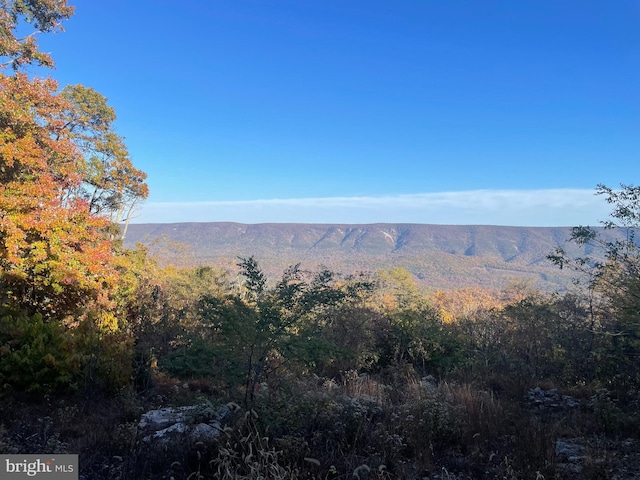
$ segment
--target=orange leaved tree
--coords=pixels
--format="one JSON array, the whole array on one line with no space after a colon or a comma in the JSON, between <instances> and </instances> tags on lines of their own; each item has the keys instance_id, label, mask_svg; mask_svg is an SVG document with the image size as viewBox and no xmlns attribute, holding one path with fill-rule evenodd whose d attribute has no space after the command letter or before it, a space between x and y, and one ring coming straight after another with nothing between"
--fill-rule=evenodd
<instances>
[{"instance_id":1,"label":"orange leaved tree","mask_svg":"<svg viewBox=\"0 0 640 480\"><path fill-rule=\"evenodd\" d=\"M108 227L108 220L91 214L86 200L72 193L82 181L80 170L82 157L58 115L67 103L55 94L56 84L50 80L29 79L25 74L17 73L11 76L0 75L0 261L3 302L31 314L39 312L44 315L57 317L72 312L88 300L105 300L101 296L106 286L112 282L115 272L110 268L111 244L102 232Z\"/></svg>"},{"instance_id":2,"label":"orange leaved tree","mask_svg":"<svg viewBox=\"0 0 640 480\"><path fill-rule=\"evenodd\" d=\"M39 33L61 30L61 23L74 13L65 0L0 0L0 393L6 388L38 392L83 387L88 399L95 389L117 388L129 380L132 340L125 329L119 329L118 320L125 316L118 309L134 289L136 275L128 252L122 252L117 239L121 235L116 223L127 222L136 206L148 193L144 173L134 168L123 141L113 130L114 112L99 93L79 85L68 87L59 92L56 81L28 75L23 69L30 65L53 67L53 59L38 50L35 36ZM28 32L30 27L34 32L20 38L15 32Z\"/></svg>"},{"instance_id":3,"label":"orange leaved tree","mask_svg":"<svg viewBox=\"0 0 640 480\"><path fill-rule=\"evenodd\" d=\"M0 303L5 309L30 315L38 312L47 318L61 319L91 304L108 310L118 281L118 274L112 258L115 252L113 223L128 217L136 203L147 196L145 174L133 167L121 138L113 132L112 125L115 115L104 98L94 91L80 86L68 87L59 94L56 81L31 77L21 71L24 66L34 64L53 66L53 59L38 51L34 38L35 33L60 30L60 22L74 13L64 0L40 0L33 2L2 0L0 4L0 57L4 58L0 72ZM19 39L14 32L26 30L29 25L35 30L33 34Z\"/></svg>"}]
</instances>

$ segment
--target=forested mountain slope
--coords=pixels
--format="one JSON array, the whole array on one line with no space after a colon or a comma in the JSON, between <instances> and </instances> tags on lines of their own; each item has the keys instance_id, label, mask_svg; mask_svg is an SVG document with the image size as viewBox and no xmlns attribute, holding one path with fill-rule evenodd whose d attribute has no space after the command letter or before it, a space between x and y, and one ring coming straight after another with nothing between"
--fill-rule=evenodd
<instances>
[{"instance_id":1,"label":"forested mountain slope","mask_svg":"<svg viewBox=\"0 0 640 480\"><path fill-rule=\"evenodd\" d=\"M400 224L378 224L356 225L332 224L245 224L226 222L210 223L138 224L130 225L125 242L129 247L139 243L149 245L162 261L186 265L209 264L233 269L238 257L255 256L268 274L278 276L288 265L300 262L304 268L314 269L321 265L342 273L350 273L402 266L414 274L426 288L442 289L473 285L499 288L516 279L531 279L535 285L546 290L564 289L570 282L572 273L560 270L545 258L558 246L571 250L577 247L567 243L570 233L569 227L530 227Z\"/></svg>"}]
</instances>

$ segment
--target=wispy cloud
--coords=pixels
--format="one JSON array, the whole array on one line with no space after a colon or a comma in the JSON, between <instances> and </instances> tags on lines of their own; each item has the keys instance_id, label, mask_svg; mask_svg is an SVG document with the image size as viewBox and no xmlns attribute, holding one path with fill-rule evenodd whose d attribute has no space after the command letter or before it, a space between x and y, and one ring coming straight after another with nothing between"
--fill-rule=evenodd
<instances>
[{"instance_id":1,"label":"wispy cloud","mask_svg":"<svg viewBox=\"0 0 640 480\"><path fill-rule=\"evenodd\" d=\"M548 189L544 190L489 190L372 196L249 200L239 201L182 202L150 202L144 205L135 223L162 223L231 221L245 223L289 222L297 223L400 223L465 224L512 225L521 226L556 226L595 225L608 216L609 207L601 197L595 196L593 190L579 189Z\"/></svg>"}]
</instances>

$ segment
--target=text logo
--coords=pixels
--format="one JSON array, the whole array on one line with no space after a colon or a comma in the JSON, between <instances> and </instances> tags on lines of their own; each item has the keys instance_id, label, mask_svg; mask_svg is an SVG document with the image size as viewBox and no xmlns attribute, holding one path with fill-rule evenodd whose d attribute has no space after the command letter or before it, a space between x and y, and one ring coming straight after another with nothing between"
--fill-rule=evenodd
<instances>
[{"instance_id":1,"label":"text logo","mask_svg":"<svg viewBox=\"0 0 640 480\"><path fill-rule=\"evenodd\" d=\"M62 455L32 454L30 455L0 455L0 479L4 480L25 479L70 480L78 480L78 455Z\"/></svg>"}]
</instances>

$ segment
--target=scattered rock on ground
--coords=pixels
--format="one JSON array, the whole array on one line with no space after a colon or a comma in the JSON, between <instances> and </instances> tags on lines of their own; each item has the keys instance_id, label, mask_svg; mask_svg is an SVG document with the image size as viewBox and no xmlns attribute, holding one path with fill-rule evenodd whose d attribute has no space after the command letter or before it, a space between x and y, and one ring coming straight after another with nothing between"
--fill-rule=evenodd
<instances>
[{"instance_id":1,"label":"scattered rock on ground","mask_svg":"<svg viewBox=\"0 0 640 480\"><path fill-rule=\"evenodd\" d=\"M580 402L574 398L568 395L560 395L557 389L544 390L539 387L532 388L534 389L529 390L525 398L527 402L534 406L559 409L570 408L576 408L580 406Z\"/></svg>"},{"instance_id":2,"label":"scattered rock on ground","mask_svg":"<svg viewBox=\"0 0 640 480\"><path fill-rule=\"evenodd\" d=\"M195 442L202 441L210 441L217 438L222 428L221 424L228 415L230 411L226 405L216 408L204 405L194 405L179 407L167 407L147 412L143 414L138 425L138 436L144 443L164 445L177 438L188 438Z\"/></svg>"}]
</instances>

